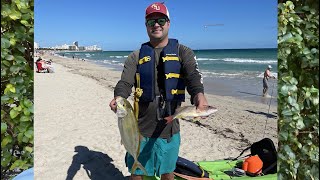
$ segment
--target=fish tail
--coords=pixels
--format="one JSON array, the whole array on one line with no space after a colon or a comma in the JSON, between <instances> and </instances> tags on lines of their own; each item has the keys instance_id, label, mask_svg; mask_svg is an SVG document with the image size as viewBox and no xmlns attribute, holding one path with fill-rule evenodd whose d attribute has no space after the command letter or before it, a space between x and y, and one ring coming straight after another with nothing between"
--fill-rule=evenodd
<instances>
[{"instance_id":1,"label":"fish tail","mask_svg":"<svg viewBox=\"0 0 320 180\"><path fill-rule=\"evenodd\" d=\"M136 170L138 168L142 170L145 176L146 174L147 176L147 171L146 170L139 161L135 161L133 165L131 170L131 174L133 174Z\"/></svg>"}]
</instances>

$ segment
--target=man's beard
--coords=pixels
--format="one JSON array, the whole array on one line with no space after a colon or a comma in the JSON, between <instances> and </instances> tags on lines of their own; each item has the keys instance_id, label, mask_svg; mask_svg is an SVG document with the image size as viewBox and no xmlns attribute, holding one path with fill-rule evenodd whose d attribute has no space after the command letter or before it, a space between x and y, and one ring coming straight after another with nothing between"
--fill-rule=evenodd
<instances>
[{"instance_id":1,"label":"man's beard","mask_svg":"<svg viewBox=\"0 0 320 180\"><path fill-rule=\"evenodd\" d=\"M148 37L150 37L150 41L155 42L160 42L166 38L167 36L168 38L168 32L166 33L162 33L164 34L160 37L155 37L151 35Z\"/></svg>"}]
</instances>

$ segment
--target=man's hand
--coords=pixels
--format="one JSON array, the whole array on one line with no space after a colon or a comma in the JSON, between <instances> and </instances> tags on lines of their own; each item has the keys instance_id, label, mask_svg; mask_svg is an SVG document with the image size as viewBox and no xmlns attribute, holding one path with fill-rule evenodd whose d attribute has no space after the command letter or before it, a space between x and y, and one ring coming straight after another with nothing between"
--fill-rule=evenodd
<instances>
[{"instance_id":1,"label":"man's hand","mask_svg":"<svg viewBox=\"0 0 320 180\"><path fill-rule=\"evenodd\" d=\"M208 105L208 103L203 93L199 93L194 97L194 101L195 105L199 111L203 111L207 109L206 108Z\"/></svg>"}]
</instances>

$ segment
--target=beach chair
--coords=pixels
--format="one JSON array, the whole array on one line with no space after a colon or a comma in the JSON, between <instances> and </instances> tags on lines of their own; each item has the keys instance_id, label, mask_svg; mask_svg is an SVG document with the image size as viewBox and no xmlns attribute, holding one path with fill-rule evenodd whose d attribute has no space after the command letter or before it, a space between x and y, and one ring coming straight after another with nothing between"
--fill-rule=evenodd
<instances>
[{"instance_id":1,"label":"beach chair","mask_svg":"<svg viewBox=\"0 0 320 180\"><path fill-rule=\"evenodd\" d=\"M48 69L42 67L42 63L40 62L35 62L36 66L36 72L39 73L48 73Z\"/></svg>"}]
</instances>

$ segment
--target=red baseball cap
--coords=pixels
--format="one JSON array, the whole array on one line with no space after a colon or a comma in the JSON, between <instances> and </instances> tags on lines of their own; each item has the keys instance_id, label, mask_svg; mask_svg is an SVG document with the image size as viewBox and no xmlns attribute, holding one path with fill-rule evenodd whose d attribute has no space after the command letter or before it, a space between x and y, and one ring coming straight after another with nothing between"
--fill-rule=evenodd
<instances>
[{"instance_id":1,"label":"red baseball cap","mask_svg":"<svg viewBox=\"0 0 320 180\"><path fill-rule=\"evenodd\" d=\"M167 8L163 3L157 2L155 3L154 3L150 5L146 8L146 12L145 17L146 17L151 14L154 13L160 13L165 15L169 18L167 19L170 19L169 14L169 12Z\"/></svg>"}]
</instances>

